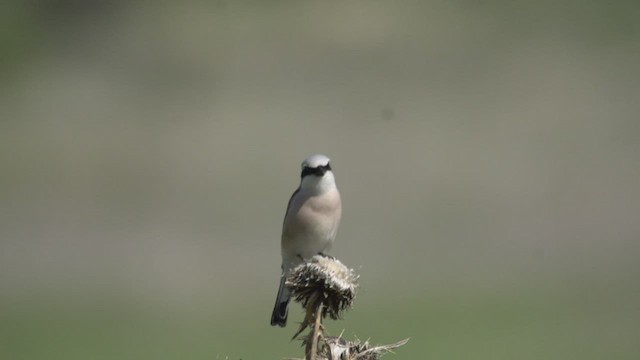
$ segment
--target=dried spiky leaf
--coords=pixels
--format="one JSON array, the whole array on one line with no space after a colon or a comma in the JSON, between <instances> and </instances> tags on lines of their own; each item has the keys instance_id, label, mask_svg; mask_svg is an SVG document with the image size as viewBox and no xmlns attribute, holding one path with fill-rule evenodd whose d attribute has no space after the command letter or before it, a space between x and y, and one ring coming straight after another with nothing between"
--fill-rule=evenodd
<instances>
[{"instance_id":1,"label":"dried spiky leaf","mask_svg":"<svg viewBox=\"0 0 640 360\"><path fill-rule=\"evenodd\" d=\"M368 360L377 360L387 353L392 352L392 350L406 344L409 339L405 339L392 344L385 345L371 346L367 340L362 344L359 340L347 341L340 337L325 337L324 341L326 345L323 349L322 357L328 359Z\"/></svg>"}]
</instances>

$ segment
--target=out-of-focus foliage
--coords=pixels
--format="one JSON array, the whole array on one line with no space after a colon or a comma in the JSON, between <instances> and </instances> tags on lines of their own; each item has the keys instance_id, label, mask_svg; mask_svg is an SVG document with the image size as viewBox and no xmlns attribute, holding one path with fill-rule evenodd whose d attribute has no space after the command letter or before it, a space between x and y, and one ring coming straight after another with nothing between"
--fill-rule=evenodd
<instances>
[{"instance_id":1,"label":"out-of-focus foliage","mask_svg":"<svg viewBox=\"0 0 640 360\"><path fill-rule=\"evenodd\" d=\"M268 322L278 282L280 226L289 194L297 187L299 162L313 152L330 155L344 202L344 218L332 254L361 274L359 297L344 321L327 324L329 332L385 344L410 335L413 341L388 357L432 359L638 359L640 289L640 187L640 63L639 4L632 1L247 1L144 2L140 1L7 1L0 5L0 359L225 359L281 358L301 355L301 348L288 340L302 312L291 309L291 330L272 329Z\"/></svg>"}]
</instances>

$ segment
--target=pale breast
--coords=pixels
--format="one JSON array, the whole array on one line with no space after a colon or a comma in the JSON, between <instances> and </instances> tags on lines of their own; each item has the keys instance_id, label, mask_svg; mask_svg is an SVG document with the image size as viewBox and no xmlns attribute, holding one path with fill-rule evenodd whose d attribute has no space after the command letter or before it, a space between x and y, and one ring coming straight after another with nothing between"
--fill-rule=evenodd
<instances>
[{"instance_id":1,"label":"pale breast","mask_svg":"<svg viewBox=\"0 0 640 360\"><path fill-rule=\"evenodd\" d=\"M331 244L335 237L340 220L341 214L341 201L339 192L336 190L317 196L301 197L305 201L295 201L298 199L293 199L290 209L283 225L282 244L283 255L294 256L300 256L307 258L325 250Z\"/></svg>"}]
</instances>

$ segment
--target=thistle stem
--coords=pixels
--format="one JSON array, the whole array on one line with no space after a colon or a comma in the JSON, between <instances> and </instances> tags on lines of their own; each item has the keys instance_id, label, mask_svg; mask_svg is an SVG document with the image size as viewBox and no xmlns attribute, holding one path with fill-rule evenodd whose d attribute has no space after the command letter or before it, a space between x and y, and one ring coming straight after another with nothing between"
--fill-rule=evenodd
<instances>
[{"instance_id":1,"label":"thistle stem","mask_svg":"<svg viewBox=\"0 0 640 360\"><path fill-rule=\"evenodd\" d=\"M323 305L321 301L317 308L315 316L315 323L313 327L311 337L312 335L311 342L307 342L307 355L306 360L317 360L318 344L319 338L322 337L322 315Z\"/></svg>"}]
</instances>

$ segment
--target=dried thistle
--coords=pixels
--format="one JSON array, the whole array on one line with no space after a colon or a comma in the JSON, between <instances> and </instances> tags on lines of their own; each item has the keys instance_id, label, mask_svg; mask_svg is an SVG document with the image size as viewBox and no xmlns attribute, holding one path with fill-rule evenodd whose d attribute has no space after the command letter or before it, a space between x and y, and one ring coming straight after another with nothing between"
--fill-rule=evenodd
<instances>
[{"instance_id":1,"label":"dried thistle","mask_svg":"<svg viewBox=\"0 0 640 360\"><path fill-rule=\"evenodd\" d=\"M291 290L293 298L303 306L307 313L303 326L298 333L304 330L307 325L313 322L314 314L318 307L322 304L322 318L329 317L337 321L341 316L342 312L352 307L357 291L358 286L357 282L358 277L353 270L348 268L335 258L319 255L315 255L290 271L287 275L285 284Z\"/></svg>"},{"instance_id":2,"label":"dried thistle","mask_svg":"<svg viewBox=\"0 0 640 360\"><path fill-rule=\"evenodd\" d=\"M323 338L324 345L319 350L317 356L317 360L379 360L383 355L394 352L393 350L406 344L409 340L408 338L392 344L384 345L371 346L368 341L362 342L357 339L353 341L348 341L340 336L328 336Z\"/></svg>"},{"instance_id":3,"label":"dried thistle","mask_svg":"<svg viewBox=\"0 0 640 360\"><path fill-rule=\"evenodd\" d=\"M332 319L336 320L340 318L343 312L351 308L355 299L358 287L357 281L359 277L353 271L334 258L321 255L316 255L291 270L286 276L286 285L291 292L293 299L304 307L306 315L293 339L310 326L310 333L302 338L302 343L305 348L306 360L376 360L386 353L405 344L408 339L393 344L371 347L367 341L362 344L359 340L348 341L340 337L325 337L322 320L328 316Z\"/></svg>"},{"instance_id":4,"label":"dried thistle","mask_svg":"<svg viewBox=\"0 0 640 360\"><path fill-rule=\"evenodd\" d=\"M384 345L371 346L367 340L362 344L359 340L349 341L345 341L348 346L348 352L346 356L335 357L337 356L328 357L328 359L343 359L341 358L352 360L377 360L387 353L393 352L394 349L404 345L410 340L408 338L392 344ZM325 339L325 342L329 343L329 339Z\"/></svg>"}]
</instances>

